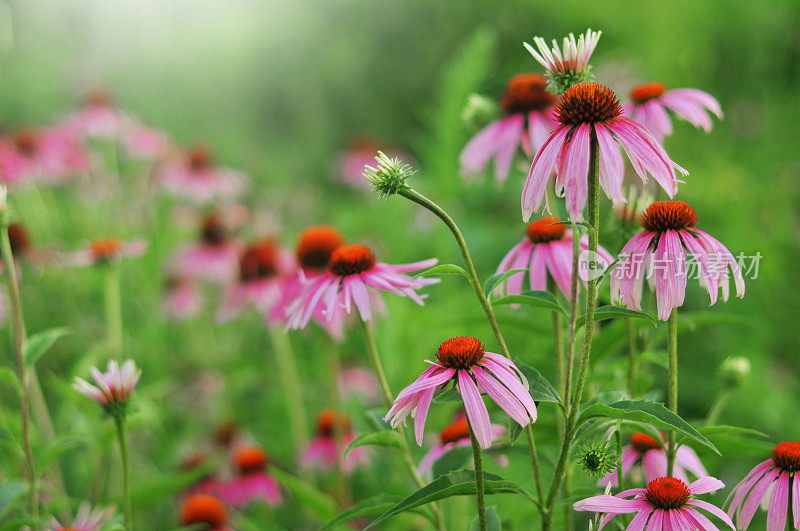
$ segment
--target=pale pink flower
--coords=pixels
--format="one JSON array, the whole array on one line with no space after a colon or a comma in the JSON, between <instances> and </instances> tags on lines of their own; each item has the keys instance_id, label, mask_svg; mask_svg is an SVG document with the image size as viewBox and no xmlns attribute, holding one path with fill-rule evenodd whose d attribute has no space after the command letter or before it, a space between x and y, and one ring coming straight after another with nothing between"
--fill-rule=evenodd
<instances>
[{"instance_id":1,"label":"pale pink flower","mask_svg":"<svg viewBox=\"0 0 800 531\"><path fill-rule=\"evenodd\" d=\"M568 37L564 37L562 47L559 47L556 40L552 40L552 47L549 47L543 38L537 36L533 39L538 51L527 43L523 43L525 47L534 58L538 62L551 74L569 75L584 72L588 67L590 58L598 43L602 32L587 29L586 33L579 35L577 40L572 32Z\"/></svg>"},{"instance_id":2,"label":"pale pink flower","mask_svg":"<svg viewBox=\"0 0 800 531\"><path fill-rule=\"evenodd\" d=\"M82 138L101 138L108 139L116 137L120 133L123 123L130 119L126 114L113 103L110 93L103 90L97 90L87 94L85 105L67 117L66 127L76 133Z\"/></svg>"},{"instance_id":3,"label":"pale pink flower","mask_svg":"<svg viewBox=\"0 0 800 531\"><path fill-rule=\"evenodd\" d=\"M665 136L671 135L673 131L672 123L667 111L671 109L676 115L697 127L703 128L706 132L710 132L712 128L712 122L709 112L721 119L723 115L719 102L712 96L700 90L687 88L677 89L668 91L663 84L656 82L651 82L636 86L632 90L630 96L632 101L622 105L625 115L644 125L659 142Z\"/></svg>"},{"instance_id":4,"label":"pale pink flower","mask_svg":"<svg viewBox=\"0 0 800 531\"><path fill-rule=\"evenodd\" d=\"M199 204L204 204L216 200L231 200L242 194L247 189L247 180L241 172L215 164L208 148L204 146L196 146L176 160L167 160L161 163L154 173L154 179L158 182L170 193L190 200Z\"/></svg>"},{"instance_id":5,"label":"pale pink flower","mask_svg":"<svg viewBox=\"0 0 800 531\"><path fill-rule=\"evenodd\" d=\"M481 172L492 158L494 158L495 177L501 181L507 178L514 156L519 146L531 157L543 146L553 128L552 108L557 98L546 90L547 80L539 74L529 73L515 76L510 80L501 104L507 116L491 123L481 130L470 140L461 153L459 159L462 175L470 176Z\"/></svg>"},{"instance_id":6,"label":"pale pink flower","mask_svg":"<svg viewBox=\"0 0 800 531\"><path fill-rule=\"evenodd\" d=\"M744 295L745 288L741 269L733 255L717 240L708 234L694 227L697 220L694 210L683 201L660 201L652 204L642 216L640 221L645 230L632 238L622 249L620 263L611 273L611 301L617 301L634 310L641 310L643 280L647 275L648 284L656 292L658 315L661 320L667 320L673 308L680 307L684 301L689 267L687 251L693 255L700 284L709 293L711 306L715 303L721 288L723 301L729 297L729 268L733 277L738 298Z\"/></svg>"},{"instance_id":7,"label":"pale pink flower","mask_svg":"<svg viewBox=\"0 0 800 531\"><path fill-rule=\"evenodd\" d=\"M573 244L572 239L572 231L568 231L559 218L545 217L529 223L525 238L508 252L497 268L496 274L518 269L528 270L530 290L547 290L547 275L553 279L565 297L569 298L571 289ZM498 293L521 294L525 273L521 272L510 276L505 283L505 287L498 288ZM600 263L606 267L614 260L603 247L598 247L598 258ZM579 245L580 251L588 251L588 236L584 235Z\"/></svg>"},{"instance_id":8,"label":"pale pink flower","mask_svg":"<svg viewBox=\"0 0 800 531\"><path fill-rule=\"evenodd\" d=\"M343 307L348 315L355 308L363 320L370 320L373 316L372 306L376 303L370 300L370 288L377 290L388 291L400 296L406 296L422 306L424 296L417 295L416 290L428 285L436 283L441 279L413 278L405 274L409 272L430 267L437 263L436 258L408 264L394 265L378 262L371 250L366 246L358 244L340 246L332 254L326 271L308 281L301 296L290 307L288 314L287 329L304 328L316 311L323 307L327 320L332 319L338 307Z\"/></svg>"},{"instance_id":9,"label":"pale pink flower","mask_svg":"<svg viewBox=\"0 0 800 531\"><path fill-rule=\"evenodd\" d=\"M26 128L9 137L0 140L0 181L9 184L36 182L57 183L75 175L89 170L89 158L78 139L70 130L63 128L48 128L42 129Z\"/></svg>"},{"instance_id":10,"label":"pale pink flower","mask_svg":"<svg viewBox=\"0 0 800 531\"><path fill-rule=\"evenodd\" d=\"M129 121L122 130L122 136L121 140L123 147L130 158L137 159L159 159L167 153L170 147L170 138L163 132L159 130L147 127L137 121Z\"/></svg>"},{"instance_id":11,"label":"pale pink flower","mask_svg":"<svg viewBox=\"0 0 800 531\"><path fill-rule=\"evenodd\" d=\"M732 519L735 515L738 529L747 529L756 511L769 491L773 489L769 499L766 531L781 531L785 529L789 505L791 505L792 519L789 527L800 530L800 466L800 442L780 442L773 450L771 459L762 462L752 469L732 490L725 503L731 502L727 513Z\"/></svg>"},{"instance_id":12,"label":"pale pink flower","mask_svg":"<svg viewBox=\"0 0 800 531\"><path fill-rule=\"evenodd\" d=\"M119 406L124 406L132 393L141 375L141 371L136 368L132 360L125 361L121 367L116 360L109 360L106 373L103 373L93 366L90 371L95 384L91 384L82 378L76 377L73 388L82 394L107 408Z\"/></svg>"},{"instance_id":13,"label":"pale pink flower","mask_svg":"<svg viewBox=\"0 0 800 531\"><path fill-rule=\"evenodd\" d=\"M66 265L77 267L83 267L116 261L122 258L129 258L142 256L145 252L147 248L147 244L145 240L140 239L124 242L116 238L109 237L99 239L89 242L85 249L67 254L64 261Z\"/></svg>"},{"instance_id":14,"label":"pale pink flower","mask_svg":"<svg viewBox=\"0 0 800 531\"><path fill-rule=\"evenodd\" d=\"M339 386L340 392L343 397L356 396L366 403L374 402L377 397L379 392L377 380L373 371L368 369L356 366L342 368L340 376Z\"/></svg>"},{"instance_id":15,"label":"pale pink flower","mask_svg":"<svg viewBox=\"0 0 800 531\"><path fill-rule=\"evenodd\" d=\"M466 447L471 446L471 441L469 433L469 425L465 414L462 410L453 422L440 432L439 436L440 442L432 448L421 460L418 467L420 475L427 476L431 473L434 463L444 456L450 450L457 447ZM507 431L505 427L497 424L491 424L491 432L492 440L495 441L505 436ZM491 455L503 466L508 466L508 461L506 456L497 454Z\"/></svg>"},{"instance_id":16,"label":"pale pink flower","mask_svg":"<svg viewBox=\"0 0 800 531\"><path fill-rule=\"evenodd\" d=\"M226 504L239 508L246 507L251 501L262 500L272 507L279 505L283 502L278 484L267 472L269 460L265 452L259 446L240 446L233 452L233 464L236 471L236 477L219 484L218 495Z\"/></svg>"},{"instance_id":17,"label":"pale pink flower","mask_svg":"<svg viewBox=\"0 0 800 531\"><path fill-rule=\"evenodd\" d=\"M461 396L469 423L480 446L485 449L490 447L493 439L491 422L480 392L485 393L515 421L524 427L537 419L536 407L528 391L527 380L512 361L498 354L487 352L479 340L473 337L458 336L450 339L441 344L437 352L437 362L428 361L432 366L423 372L414 383L400 391L385 418L394 427L405 421L406 417L414 411L414 427L417 444L421 446L425 423L432 400L437 390L453 382Z\"/></svg>"},{"instance_id":18,"label":"pale pink flower","mask_svg":"<svg viewBox=\"0 0 800 531\"><path fill-rule=\"evenodd\" d=\"M611 89L596 83L583 83L571 86L561 97L554 112L559 125L549 137L534 159L522 193L523 220L527 221L546 199L546 185L554 169L556 173L555 188L557 195L566 197L566 208L572 220L580 220L586 203L592 139L596 137L600 187L615 204L626 201L622 193L624 165L619 146L623 147L634 169L644 183L650 173L671 198L677 191L676 170L686 175L685 170L672 161L661 146L642 125L624 116L616 96Z\"/></svg>"},{"instance_id":19,"label":"pale pink flower","mask_svg":"<svg viewBox=\"0 0 800 531\"><path fill-rule=\"evenodd\" d=\"M337 464L337 450L334 430L337 424L343 435L343 449L355 439L355 434L351 432L349 418L345 415L341 415L330 409L326 409L319 414L317 420L317 434L304 450L301 456L301 465L306 468L315 468L324 472L330 472ZM351 473L357 468L369 464L369 459L364 447L357 447L349 452L342 464L342 471L347 474Z\"/></svg>"},{"instance_id":20,"label":"pale pink flower","mask_svg":"<svg viewBox=\"0 0 800 531\"><path fill-rule=\"evenodd\" d=\"M590 511L605 514L598 528L601 531L609 521L618 515L636 513L626 529L630 531L682 531L700 529L707 531L718 530L717 526L706 516L697 509L703 509L723 521L729 528L734 529L733 523L725 512L708 502L696 498L697 495L718 491L725 485L714 477L704 477L688 485L682 480L671 477L661 477L649 481L647 488L626 489L615 496L607 495L598 495L578 501L572 507L577 511Z\"/></svg>"},{"instance_id":21,"label":"pale pink flower","mask_svg":"<svg viewBox=\"0 0 800 531\"><path fill-rule=\"evenodd\" d=\"M182 321L198 315L202 311L205 300L202 293L194 280L189 276L172 274L168 277L164 287L162 299L162 311L165 317L178 321Z\"/></svg>"},{"instance_id":22,"label":"pale pink flower","mask_svg":"<svg viewBox=\"0 0 800 531\"><path fill-rule=\"evenodd\" d=\"M662 442L647 434L640 432L635 432L630 439L630 444L622 448L621 462L623 477L627 477L630 471L635 467L640 466L647 482L660 477L667 475L668 467L667 455ZM674 477L688 483L687 471L692 473L695 477L701 478L709 475L694 450L687 446L683 445L677 449L674 467ZM607 485L618 486L617 468L610 472L600 479L598 485L603 486Z\"/></svg>"},{"instance_id":23,"label":"pale pink flower","mask_svg":"<svg viewBox=\"0 0 800 531\"><path fill-rule=\"evenodd\" d=\"M79 507L72 524L61 525L55 517L51 518L49 523L46 527L47 531L101 531L104 525L109 522L116 512L112 507L104 508L94 508L87 502L83 502Z\"/></svg>"},{"instance_id":24,"label":"pale pink flower","mask_svg":"<svg viewBox=\"0 0 800 531\"><path fill-rule=\"evenodd\" d=\"M222 212L212 211L203 219L198 242L179 251L171 266L172 270L181 274L204 280L230 282L234 280L239 270L239 258L242 252L241 245L232 238Z\"/></svg>"}]
</instances>

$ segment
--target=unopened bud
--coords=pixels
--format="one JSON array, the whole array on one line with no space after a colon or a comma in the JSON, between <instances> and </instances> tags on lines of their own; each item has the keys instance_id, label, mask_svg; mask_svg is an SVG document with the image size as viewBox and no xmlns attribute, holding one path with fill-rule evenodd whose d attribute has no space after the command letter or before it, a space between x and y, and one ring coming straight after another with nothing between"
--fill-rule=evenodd
<instances>
[{"instance_id":1,"label":"unopened bud","mask_svg":"<svg viewBox=\"0 0 800 531\"><path fill-rule=\"evenodd\" d=\"M366 166L363 173L364 177L372 184L374 190L382 197L387 197L398 193L403 190L407 190L411 188L406 184L406 180L416 172L411 166L402 161L398 158L390 158L379 150L375 159L377 163L376 167L370 166Z\"/></svg>"}]
</instances>

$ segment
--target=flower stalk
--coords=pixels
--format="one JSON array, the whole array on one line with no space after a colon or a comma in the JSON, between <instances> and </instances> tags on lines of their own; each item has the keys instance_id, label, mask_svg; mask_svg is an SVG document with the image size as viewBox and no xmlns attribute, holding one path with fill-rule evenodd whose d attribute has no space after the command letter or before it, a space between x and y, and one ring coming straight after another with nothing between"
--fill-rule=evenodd
<instances>
[{"instance_id":1,"label":"flower stalk","mask_svg":"<svg viewBox=\"0 0 800 531\"><path fill-rule=\"evenodd\" d=\"M482 452L479 444L475 436L471 424L468 422L474 462L476 487L476 500L478 508L478 516L480 531L487 531L487 522L485 502L484 480L482 460Z\"/></svg>"},{"instance_id":2,"label":"flower stalk","mask_svg":"<svg viewBox=\"0 0 800 531\"><path fill-rule=\"evenodd\" d=\"M678 406L678 370L677 337L677 308L674 308L669 316L668 325L668 343L667 347L669 364L668 369L669 374L668 395L669 408L672 412L677 414ZM674 431L668 433L667 455L668 461L668 475L672 476L674 468L677 449L676 442L676 436Z\"/></svg>"},{"instance_id":3,"label":"flower stalk","mask_svg":"<svg viewBox=\"0 0 800 531\"><path fill-rule=\"evenodd\" d=\"M284 388L285 396L292 398L286 401L289 412L289 426L296 449L302 448L308 431L308 427L301 387L290 339L287 333L275 327L269 327L269 332L281 381Z\"/></svg>"},{"instance_id":4,"label":"flower stalk","mask_svg":"<svg viewBox=\"0 0 800 531\"><path fill-rule=\"evenodd\" d=\"M124 527L126 531L131 531L133 527L131 496L130 462L127 433L126 418L126 412L123 410L114 415L114 420L116 425L118 441L120 449L122 472L122 487L123 489L122 498L123 511L125 524Z\"/></svg>"},{"instance_id":5,"label":"flower stalk","mask_svg":"<svg viewBox=\"0 0 800 531\"><path fill-rule=\"evenodd\" d=\"M123 325L120 286L120 264L118 260L113 260L103 265L104 285L104 301L107 341L110 357L119 360L122 353L123 333Z\"/></svg>"}]
</instances>

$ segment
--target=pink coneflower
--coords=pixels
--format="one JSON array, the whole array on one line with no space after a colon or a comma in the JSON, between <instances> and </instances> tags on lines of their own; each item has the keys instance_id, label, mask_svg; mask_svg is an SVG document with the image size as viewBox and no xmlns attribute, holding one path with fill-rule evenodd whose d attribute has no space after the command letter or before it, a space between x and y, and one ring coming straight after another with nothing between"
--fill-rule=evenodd
<instances>
[{"instance_id":1,"label":"pink coneflower","mask_svg":"<svg viewBox=\"0 0 800 531\"><path fill-rule=\"evenodd\" d=\"M630 439L630 444L623 447L621 457L622 473L625 478L634 466L640 466L647 482L666 475L668 468L668 460L662 442L647 434L640 432L634 432ZM694 450L682 444L677 450L674 467L674 477L688 483L687 471L699 478L705 477L709 475ZM611 485L615 487L618 485L617 471L616 468L598 481L599 486Z\"/></svg>"},{"instance_id":2,"label":"pink coneflower","mask_svg":"<svg viewBox=\"0 0 800 531\"><path fill-rule=\"evenodd\" d=\"M217 314L217 318L221 321L228 321L240 312L247 304L265 315L269 314L273 305L279 301L283 284L286 277L294 270L292 257L283 252L272 239L267 238L255 241L245 248L239 259L239 277L226 290L223 302Z\"/></svg>"},{"instance_id":3,"label":"pink coneflower","mask_svg":"<svg viewBox=\"0 0 800 531\"><path fill-rule=\"evenodd\" d=\"M383 151L393 158L396 157L408 161L411 159L410 155L400 150L385 146L375 140L368 138L355 139L344 153L339 156L338 163L337 174L343 183L355 188L369 189L370 185L363 175L366 166L374 163L375 153L379 151Z\"/></svg>"},{"instance_id":4,"label":"pink coneflower","mask_svg":"<svg viewBox=\"0 0 800 531\"><path fill-rule=\"evenodd\" d=\"M725 504L734 496L727 513L732 519L736 514L736 522L739 529L747 529L758 507L768 492L772 489L767 516L767 531L776 531L785 529L791 491L792 529L800 529L800 457L800 442L792 441L779 443L772 451L772 457L753 468L732 490Z\"/></svg>"},{"instance_id":5,"label":"pink coneflower","mask_svg":"<svg viewBox=\"0 0 800 531\"><path fill-rule=\"evenodd\" d=\"M107 522L113 517L115 512L113 508L93 508L89 503L85 502L80 505L72 523L65 525L60 524L56 518L51 518L50 523L46 526L47 531L100 531Z\"/></svg>"},{"instance_id":6,"label":"pink coneflower","mask_svg":"<svg viewBox=\"0 0 800 531\"><path fill-rule=\"evenodd\" d=\"M704 477L688 485L682 480L671 477L661 477L649 481L647 488L628 489L614 496L608 495L595 496L576 502L572 507L577 511L590 511L605 514L598 529L600 531L611 519L620 514L636 513L626 529L631 530L682 531L691 529L719 530L703 513L696 509L702 509L722 520L729 528L734 529L733 523L723 511L710 503L694 498L698 495L720 490L725 485L714 477Z\"/></svg>"},{"instance_id":7,"label":"pink coneflower","mask_svg":"<svg viewBox=\"0 0 800 531\"><path fill-rule=\"evenodd\" d=\"M95 240L90 242L86 249L68 254L66 258L66 264L71 266L82 267L106 263L130 257L137 257L143 255L147 247L146 241L140 239L124 242L117 238L108 237Z\"/></svg>"},{"instance_id":8,"label":"pink coneflower","mask_svg":"<svg viewBox=\"0 0 800 531\"><path fill-rule=\"evenodd\" d=\"M366 403L370 403L375 401L379 395L378 382L373 371L357 366L343 368L340 375L339 387L342 397L356 396Z\"/></svg>"},{"instance_id":9,"label":"pink coneflower","mask_svg":"<svg viewBox=\"0 0 800 531\"><path fill-rule=\"evenodd\" d=\"M179 321L186 320L199 314L203 307L204 302L204 298L194 279L185 275L171 274L166 280L163 292L162 301L162 311L165 317Z\"/></svg>"},{"instance_id":10,"label":"pink coneflower","mask_svg":"<svg viewBox=\"0 0 800 531\"><path fill-rule=\"evenodd\" d=\"M573 220L581 219L588 193L588 176L592 139L596 138L598 147L599 183L605 193L614 203L623 202L622 185L624 170L623 160L618 145L622 146L641 180L646 183L649 173L671 197L678 191L675 170L685 174L685 170L672 161L661 146L642 125L622 115L622 110L614 91L594 82L573 85L561 97L554 110L559 125L549 137L534 159L522 193L523 220L527 221L546 199L546 184L555 167L556 174L555 186L557 195L565 195L567 210Z\"/></svg>"},{"instance_id":11,"label":"pink coneflower","mask_svg":"<svg viewBox=\"0 0 800 531\"><path fill-rule=\"evenodd\" d=\"M159 130L147 127L137 121L132 121L125 126L122 132L122 144L128 156L134 159L157 159L166 154L170 146L170 139L165 133Z\"/></svg>"},{"instance_id":12,"label":"pink coneflower","mask_svg":"<svg viewBox=\"0 0 800 531\"><path fill-rule=\"evenodd\" d=\"M565 297L569 298L571 289L572 261L573 244L572 239L572 231L568 231L559 218L553 217L545 217L529 223L526 231L527 237L511 249L499 264L496 273L502 273L516 269L528 269L531 290L547 290L547 274L553 278ZM521 294L525 272L510 276L505 285L505 294ZM614 259L603 247L598 247L598 260L607 267ZM580 243L580 251L588 251L588 236L583 236Z\"/></svg>"},{"instance_id":13,"label":"pink coneflower","mask_svg":"<svg viewBox=\"0 0 800 531\"><path fill-rule=\"evenodd\" d=\"M51 128L43 129L27 128L20 130L15 134L0 141L0 181L10 184L31 181L55 183L79 173L89 171L89 158L75 135L65 128Z\"/></svg>"},{"instance_id":14,"label":"pink coneflower","mask_svg":"<svg viewBox=\"0 0 800 531\"><path fill-rule=\"evenodd\" d=\"M495 176L502 181L507 178L514 155L520 144L530 157L540 149L553 129L552 107L557 98L546 90L547 79L538 74L528 73L515 76L509 82L501 104L507 116L491 123L475 135L461 152L459 160L462 175L471 175L481 172L490 160L494 158ZM527 116L527 134L525 130Z\"/></svg>"},{"instance_id":15,"label":"pink coneflower","mask_svg":"<svg viewBox=\"0 0 800 531\"><path fill-rule=\"evenodd\" d=\"M729 295L729 267L732 273L738 297L743 297L745 288L741 270L735 258L720 242L708 234L694 227L697 220L695 212L687 203L680 201L658 201L649 206L639 221L645 230L632 238L623 248L620 254L624 257L617 268L611 272L611 295L613 301L618 301L632 309L641 310L643 280L646 274L651 289L655 288L659 319L667 320L672 310L683 304L688 273L687 260L687 249L696 259L700 285L709 292L711 306L716 302L718 292L721 287L723 300L727 300Z\"/></svg>"},{"instance_id":16,"label":"pink coneflower","mask_svg":"<svg viewBox=\"0 0 800 531\"><path fill-rule=\"evenodd\" d=\"M303 294L306 285L309 281L325 273L332 253L338 248L345 244L344 239L336 228L325 225L308 227L302 231L299 237L295 252L295 257L297 264L297 270L287 277L282 287L280 300L273 306L269 319L271 323L286 322L291 305ZM315 321L322 325L335 340L340 341L344 339L344 328L345 314L343 308L334 308L330 316L325 315L323 305L317 305L312 315Z\"/></svg>"},{"instance_id":17,"label":"pink coneflower","mask_svg":"<svg viewBox=\"0 0 800 531\"><path fill-rule=\"evenodd\" d=\"M181 525L186 526L197 524L204 524L207 531L228 531L231 529L227 525L229 518L227 509L221 500L215 496L208 494L195 494L188 497L184 502L180 510L180 517Z\"/></svg>"},{"instance_id":18,"label":"pink coneflower","mask_svg":"<svg viewBox=\"0 0 800 531\"><path fill-rule=\"evenodd\" d=\"M231 281L236 275L239 264L239 257L242 250L240 245L232 239L222 212L212 211L203 220L198 243L180 252L172 266L174 270L186 275L206 280L219 281Z\"/></svg>"},{"instance_id":19,"label":"pink coneflower","mask_svg":"<svg viewBox=\"0 0 800 531\"><path fill-rule=\"evenodd\" d=\"M460 412L455 420L441 431L439 435L440 442L436 445L424 456L419 465L419 471L421 475L426 475L431 472L434 463L439 460L442 456L455 447L462 447L471 445L468 422L464 412ZM491 429L492 440L494 441L505 436L506 432L506 428L500 425L492 424ZM507 466L507 458L502 455L492 455L497 458L502 466Z\"/></svg>"},{"instance_id":20,"label":"pink coneflower","mask_svg":"<svg viewBox=\"0 0 800 531\"><path fill-rule=\"evenodd\" d=\"M82 137L89 138L112 138L119 134L123 122L129 118L114 104L110 92L103 90L96 90L88 93L84 106L67 118L67 127Z\"/></svg>"},{"instance_id":21,"label":"pink coneflower","mask_svg":"<svg viewBox=\"0 0 800 531\"><path fill-rule=\"evenodd\" d=\"M358 244L340 246L331 255L329 263L325 272L309 280L302 294L295 302L289 310L288 328L304 328L315 313L322 307L327 319L331 319L338 307L343 307L348 315L355 306L362 320L371 320L372 312L369 287L379 290L388 291L401 296L407 296L422 306L423 298L415 290L440 281L440 279L418 278L409 277L405 273L430 267L438 262L436 258L408 264L394 265L379 262L368 247Z\"/></svg>"},{"instance_id":22,"label":"pink coneflower","mask_svg":"<svg viewBox=\"0 0 800 531\"><path fill-rule=\"evenodd\" d=\"M177 160L164 161L155 171L155 179L163 185L165 189L171 193L188 199L197 203L204 204L216 199L232 199L240 195L246 189L246 179L241 172L215 164L210 151L206 146L198 145L187 152Z\"/></svg>"},{"instance_id":23,"label":"pink coneflower","mask_svg":"<svg viewBox=\"0 0 800 531\"><path fill-rule=\"evenodd\" d=\"M333 409L326 409L319 414L317 420L317 434L302 453L301 460L301 465L306 468L313 467L325 472L331 471L337 462L337 451L335 435L335 429L341 429L345 448L355 437L350 428L349 418L345 415L337 414ZM364 447L359 447L350 451L342 464L342 472L351 473L356 468L370 463Z\"/></svg>"},{"instance_id":24,"label":"pink coneflower","mask_svg":"<svg viewBox=\"0 0 800 531\"><path fill-rule=\"evenodd\" d=\"M697 127L701 127L708 133L712 128L712 122L709 111L721 119L723 115L718 101L710 95L700 90L686 88L667 91L666 87L660 82L651 82L636 86L632 90L630 96L632 101L622 105L625 115L644 125L653 136L660 141L665 136L671 135L673 131L672 122L666 110L672 110L676 115Z\"/></svg>"},{"instance_id":25,"label":"pink coneflower","mask_svg":"<svg viewBox=\"0 0 800 531\"><path fill-rule=\"evenodd\" d=\"M124 408L140 377L141 371L136 368L132 360L125 361L121 367L116 360L108 360L107 372L103 373L93 366L90 371L95 384L91 384L82 378L76 377L73 388L82 394L108 409Z\"/></svg>"},{"instance_id":26,"label":"pink coneflower","mask_svg":"<svg viewBox=\"0 0 800 531\"><path fill-rule=\"evenodd\" d=\"M533 39L538 51L527 43L522 43L534 58L538 62L552 75L575 77L588 70L590 58L599 41L602 32L588 29L585 34L579 35L578 39L571 33L568 37L564 37L562 47L559 47L556 40L552 40L552 47L549 47L543 38L537 36Z\"/></svg>"},{"instance_id":27,"label":"pink coneflower","mask_svg":"<svg viewBox=\"0 0 800 531\"><path fill-rule=\"evenodd\" d=\"M213 494L217 492L218 488L218 482L213 478L211 473L206 473L192 484L186 487L181 494L185 497L200 493L207 494ZM185 458L180 464L180 470L184 472L192 472L205 465L208 462L209 456L206 452L196 452Z\"/></svg>"},{"instance_id":28,"label":"pink coneflower","mask_svg":"<svg viewBox=\"0 0 800 531\"><path fill-rule=\"evenodd\" d=\"M266 471L269 464L269 460L265 452L258 446L249 445L238 447L233 454L233 464L236 471L236 477L219 485L219 496L227 504L239 508L244 507L254 500L259 499L265 500L267 504L274 507L281 504L282 500L279 487L275 481Z\"/></svg>"},{"instance_id":29,"label":"pink coneflower","mask_svg":"<svg viewBox=\"0 0 800 531\"><path fill-rule=\"evenodd\" d=\"M461 396L468 420L481 447L485 449L490 447L492 442L492 429L487 409L481 397L481 392L485 393L493 400L514 420L524 427L537 419L536 407L527 389L527 381L513 362L501 355L485 351L483 344L474 337L460 336L449 339L440 345L436 355L438 362L427 361L433 365L424 371L416 381L401 391L384 419L395 427L405 420L413 411L416 442L421 446L428 411L435 393L438 389L453 381Z\"/></svg>"}]
</instances>

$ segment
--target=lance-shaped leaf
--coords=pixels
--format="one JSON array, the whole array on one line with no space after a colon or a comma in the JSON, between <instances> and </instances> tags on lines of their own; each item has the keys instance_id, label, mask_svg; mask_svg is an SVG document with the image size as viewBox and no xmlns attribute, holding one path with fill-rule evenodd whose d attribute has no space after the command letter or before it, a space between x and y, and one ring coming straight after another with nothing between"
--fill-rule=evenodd
<instances>
[{"instance_id":1,"label":"lance-shaped leaf","mask_svg":"<svg viewBox=\"0 0 800 531\"><path fill-rule=\"evenodd\" d=\"M354 449L358 447L367 445L400 448L402 447L402 441L401 436L396 430L386 430L384 431L370 432L362 434L353 439L348 445L345 450L345 457Z\"/></svg>"},{"instance_id":2,"label":"lance-shaped leaf","mask_svg":"<svg viewBox=\"0 0 800 531\"><path fill-rule=\"evenodd\" d=\"M467 271L463 268L454 264L440 264L417 274L416 277L423 276L459 275L468 277Z\"/></svg>"},{"instance_id":3,"label":"lance-shaped leaf","mask_svg":"<svg viewBox=\"0 0 800 531\"><path fill-rule=\"evenodd\" d=\"M487 278L483 287L484 294L488 297L493 290L510 277L516 274L524 274L526 270L524 269L513 269L508 271L500 273L496 273Z\"/></svg>"},{"instance_id":4,"label":"lance-shaped leaf","mask_svg":"<svg viewBox=\"0 0 800 531\"><path fill-rule=\"evenodd\" d=\"M657 321L650 315L645 312L632 310L623 307L612 305L605 305L596 309L594 315L594 320L597 321L618 318L634 318L647 319L655 326L657 325ZM585 315L580 315L576 320L576 327L579 328L583 326L585 322Z\"/></svg>"},{"instance_id":5,"label":"lance-shaped leaf","mask_svg":"<svg viewBox=\"0 0 800 531\"><path fill-rule=\"evenodd\" d=\"M26 339L24 346L24 358L28 367L32 366L48 351L59 338L69 333L69 329L61 327L62 328L53 328L36 333Z\"/></svg>"},{"instance_id":6,"label":"lance-shaped leaf","mask_svg":"<svg viewBox=\"0 0 800 531\"><path fill-rule=\"evenodd\" d=\"M551 293L544 291L534 290L532 291L526 291L521 294L515 295L508 295L492 299L491 303L496 306L500 305L519 304L544 308L562 313L567 316L567 311L557 300Z\"/></svg>"},{"instance_id":7,"label":"lance-shaped leaf","mask_svg":"<svg viewBox=\"0 0 800 531\"><path fill-rule=\"evenodd\" d=\"M358 518L370 517L380 515L393 507L400 501L401 497L385 494L381 494L362 501L340 514L320 528L320 531L330 529L339 524L345 523L351 520ZM412 511L421 514L428 518L431 518L424 510L416 509Z\"/></svg>"}]
</instances>

